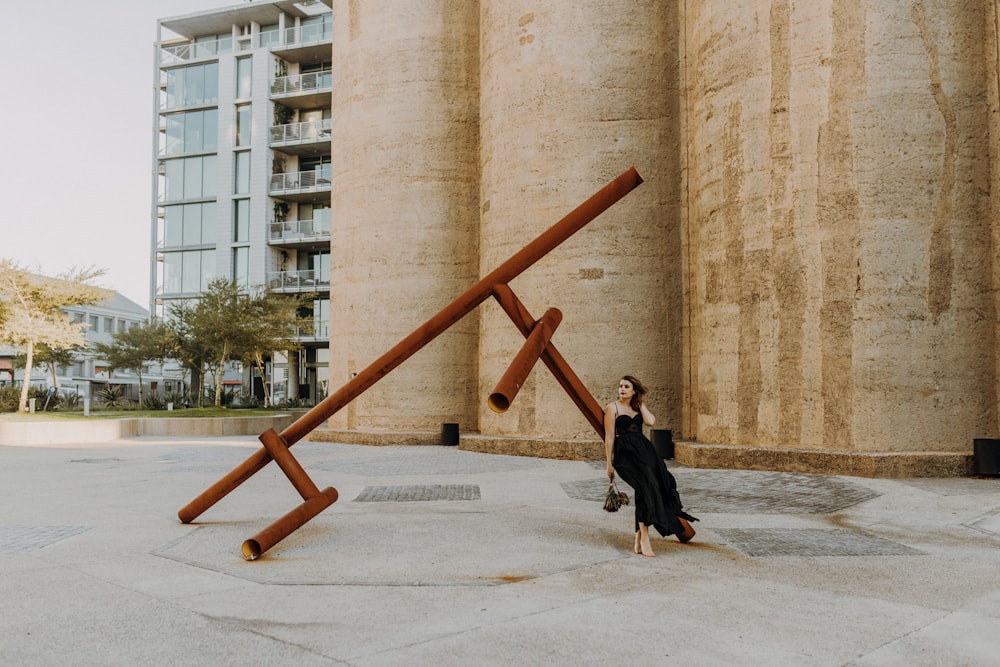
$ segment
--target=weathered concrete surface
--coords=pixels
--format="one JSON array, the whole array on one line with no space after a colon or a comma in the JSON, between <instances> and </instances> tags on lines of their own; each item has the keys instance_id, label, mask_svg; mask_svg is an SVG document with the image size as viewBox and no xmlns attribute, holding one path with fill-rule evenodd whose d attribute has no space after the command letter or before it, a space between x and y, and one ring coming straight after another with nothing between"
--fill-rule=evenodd
<instances>
[{"instance_id":1,"label":"weathered concrete surface","mask_svg":"<svg viewBox=\"0 0 1000 667\"><path fill-rule=\"evenodd\" d=\"M549 307L560 308L564 320L551 340L603 405L624 373L635 374L648 383L664 420L680 419L680 329L681 285L679 210L669 204L677 199L680 185L676 11L670 3L650 1L611 4L594 0L569 3L482 0L481 5L481 271L489 271L631 165L636 167L645 183L510 284L536 319ZM594 433L541 363L524 384L510 409L499 416L479 401L479 432L484 436L506 437L579 438ZM479 397L487 396L523 342L502 310L483 307L479 367Z\"/></svg>"},{"instance_id":2,"label":"weathered concrete surface","mask_svg":"<svg viewBox=\"0 0 1000 667\"><path fill-rule=\"evenodd\" d=\"M703 442L883 452L969 451L972 438L996 432L994 271L987 239L991 235L986 62L985 5L981 3L790 2L781 0L687 4L685 65L686 125L691 335L689 403L682 437Z\"/></svg>"},{"instance_id":3,"label":"weathered concrete surface","mask_svg":"<svg viewBox=\"0 0 1000 667\"><path fill-rule=\"evenodd\" d=\"M478 4L462 0L357 2L344 0L333 3L333 142L332 214L335 230L331 245L331 314L330 383L335 389L430 318L478 279ZM425 429L444 422L459 422L465 427L474 426L478 323L474 312L336 415L331 424L340 427Z\"/></svg>"},{"instance_id":4,"label":"weathered concrete surface","mask_svg":"<svg viewBox=\"0 0 1000 667\"><path fill-rule=\"evenodd\" d=\"M694 470L672 465L685 505L700 521L692 544L653 536L656 559L631 554L633 516L629 508L612 515L600 510L604 467L583 462L485 455L444 447L362 447L300 442L293 451L319 485L339 488L340 500L254 563L242 561L239 544L296 504L296 493L275 465L267 467L189 526L177 522L176 510L261 446L253 437L202 439L145 438L64 448L0 447L0 644L5 664L18 665L499 665L702 665L875 666L996 665L1000 617L1000 584L996 578L1000 528L1000 481L981 479L880 480L724 470ZM457 493L472 486L479 495Z\"/></svg>"}]
</instances>

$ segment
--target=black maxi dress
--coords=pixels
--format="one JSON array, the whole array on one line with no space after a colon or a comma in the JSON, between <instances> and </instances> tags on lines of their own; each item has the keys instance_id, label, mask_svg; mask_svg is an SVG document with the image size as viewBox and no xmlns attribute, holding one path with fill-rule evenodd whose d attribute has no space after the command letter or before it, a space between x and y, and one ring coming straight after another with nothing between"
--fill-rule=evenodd
<instances>
[{"instance_id":1,"label":"black maxi dress","mask_svg":"<svg viewBox=\"0 0 1000 667\"><path fill-rule=\"evenodd\" d=\"M619 414L616 418L613 457L613 466L618 475L635 491L635 531L639 530L639 523L654 527L663 536L683 534L684 528L677 517L692 521L697 519L683 511L675 480L649 439L643 434L641 413L631 416Z\"/></svg>"}]
</instances>

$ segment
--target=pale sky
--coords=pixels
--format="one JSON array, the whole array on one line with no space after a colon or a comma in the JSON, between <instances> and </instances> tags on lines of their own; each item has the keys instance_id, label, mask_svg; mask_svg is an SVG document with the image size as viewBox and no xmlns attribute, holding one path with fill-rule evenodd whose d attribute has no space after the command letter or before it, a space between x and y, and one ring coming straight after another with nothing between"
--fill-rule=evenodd
<instances>
[{"instance_id":1,"label":"pale sky","mask_svg":"<svg viewBox=\"0 0 1000 667\"><path fill-rule=\"evenodd\" d=\"M239 0L42 0L16 3L0 0L4 18L0 23L0 62L4 62L3 91L0 107L0 256L43 274L56 275L70 268L96 267L108 270L95 284L116 290L146 309L149 305L150 235L154 66L153 53L157 19L241 4Z\"/></svg>"}]
</instances>

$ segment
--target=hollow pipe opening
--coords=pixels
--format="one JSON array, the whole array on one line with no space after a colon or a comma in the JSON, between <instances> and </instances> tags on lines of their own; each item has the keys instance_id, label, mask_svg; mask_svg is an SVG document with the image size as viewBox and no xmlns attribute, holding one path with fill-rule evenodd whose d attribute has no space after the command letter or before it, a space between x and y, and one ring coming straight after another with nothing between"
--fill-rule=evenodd
<instances>
[{"instance_id":1,"label":"hollow pipe opening","mask_svg":"<svg viewBox=\"0 0 1000 667\"><path fill-rule=\"evenodd\" d=\"M247 539L242 545L242 553L245 560L250 561L256 560L263 553L259 542L253 539Z\"/></svg>"},{"instance_id":2,"label":"hollow pipe opening","mask_svg":"<svg viewBox=\"0 0 1000 667\"><path fill-rule=\"evenodd\" d=\"M507 396L506 396L501 393L493 393L488 398L488 405L495 413L504 413L510 408L510 401Z\"/></svg>"}]
</instances>

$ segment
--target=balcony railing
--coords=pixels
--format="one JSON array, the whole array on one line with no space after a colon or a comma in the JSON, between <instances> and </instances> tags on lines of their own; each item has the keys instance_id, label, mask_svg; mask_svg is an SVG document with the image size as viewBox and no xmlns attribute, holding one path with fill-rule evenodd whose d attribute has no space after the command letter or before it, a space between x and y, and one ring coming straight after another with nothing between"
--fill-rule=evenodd
<instances>
[{"instance_id":1,"label":"balcony railing","mask_svg":"<svg viewBox=\"0 0 1000 667\"><path fill-rule=\"evenodd\" d=\"M272 174L268 193L273 196L291 193L329 190L331 185L329 170L311 170L279 174Z\"/></svg>"},{"instance_id":2,"label":"balcony railing","mask_svg":"<svg viewBox=\"0 0 1000 667\"><path fill-rule=\"evenodd\" d=\"M160 65L170 65L198 59L211 57L232 52L232 37L164 46L161 48Z\"/></svg>"},{"instance_id":3,"label":"balcony railing","mask_svg":"<svg viewBox=\"0 0 1000 667\"><path fill-rule=\"evenodd\" d=\"M297 46L304 46L331 41L332 37L332 24L327 23L323 24L313 24L297 27L287 28L284 33L284 47Z\"/></svg>"},{"instance_id":4,"label":"balcony railing","mask_svg":"<svg viewBox=\"0 0 1000 667\"><path fill-rule=\"evenodd\" d=\"M305 220L278 222L271 222L270 227L270 240L278 242L290 242L329 239L331 235L330 220Z\"/></svg>"},{"instance_id":5,"label":"balcony railing","mask_svg":"<svg viewBox=\"0 0 1000 667\"><path fill-rule=\"evenodd\" d=\"M270 129L270 145L291 145L316 142L329 140L332 124L330 119L273 126Z\"/></svg>"},{"instance_id":6,"label":"balcony railing","mask_svg":"<svg viewBox=\"0 0 1000 667\"><path fill-rule=\"evenodd\" d=\"M296 338L300 340L325 340L329 338L329 320L314 320L311 327L297 329L296 334Z\"/></svg>"},{"instance_id":7,"label":"balcony railing","mask_svg":"<svg viewBox=\"0 0 1000 667\"><path fill-rule=\"evenodd\" d=\"M268 274L268 288L273 291L292 292L329 291L330 279L329 274L313 270L301 270L297 271L287 271Z\"/></svg>"},{"instance_id":8,"label":"balcony railing","mask_svg":"<svg viewBox=\"0 0 1000 667\"><path fill-rule=\"evenodd\" d=\"M332 90L332 70L323 70L302 74L278 77L271 83L271 92L274 97L286 96L307 93L323 92Z\"/></svg>"}]
</instances>

